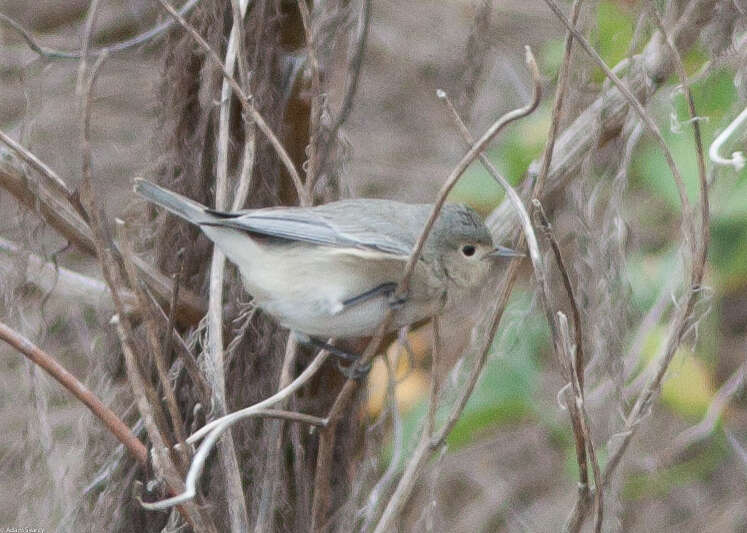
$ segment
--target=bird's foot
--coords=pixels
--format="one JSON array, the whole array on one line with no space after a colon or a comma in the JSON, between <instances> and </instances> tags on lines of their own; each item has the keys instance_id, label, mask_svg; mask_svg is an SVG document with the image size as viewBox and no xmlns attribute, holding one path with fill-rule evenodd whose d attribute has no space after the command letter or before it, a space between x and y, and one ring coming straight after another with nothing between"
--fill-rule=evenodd
<instances>
[{"instance_id":1,"label":"bird's foot","mask_svg":"<svg viewBox=\"0 0 747 533\"><path fill-rule=\"evenodd\" d=\"M409 294L405 293L399 296L395 288L388 296L387 302L390 308L394 310L399 310L404 306L408 299L408 295Z\"/></svg>"},{"instance_id":2,"label":"bird's foot","mask_svg":"<svg viewBox=\"0 0 747 533\"><path fill-rule=\"evenodd\" d=\"M339 359L337 362L337 368L346 378L357 381L363 381L369 373L372 367L372 363L370 362L360 367L356 362L344 367Z\"/></svg>"},{"instance_id":3,"label":"bird's foot","mask_svg":"<svg viewBox=\"0 0 747 533\"><path fill-rule=\"evenodd\" d=\"M349 379L360 381L364 379L368 374L371 368L371 363L358 367L357 362L360 358L359 355L350 353L328 343L312 338L307 335L296 332L296 337L300 343L313 346L320 349L328 351L332 355L338 358L337 367L342 374ZM343 361L351 364L345 366L340 363Z\"/></svg>"}]
</instances>

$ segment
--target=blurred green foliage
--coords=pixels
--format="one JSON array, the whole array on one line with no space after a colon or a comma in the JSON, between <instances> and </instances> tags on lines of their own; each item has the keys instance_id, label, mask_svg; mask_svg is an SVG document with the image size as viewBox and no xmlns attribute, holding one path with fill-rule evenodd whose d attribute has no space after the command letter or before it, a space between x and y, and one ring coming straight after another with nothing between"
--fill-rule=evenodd
<instances>
[{"instance_id":1,"label":"blurred green foliage","mask_svg":"<svg viewBox=\"0 0 747 533\"><path fill-rule=\"evenodd\" d=\"M523 176L532 160L541 155L546 138L550 118L551 102L545 101L537 112L516 124L506 132L497 145L484 152L501 174L514 186L521 182ZM504 193L501 187L485 169L480 161L475 161L466 171L450 194L449 201L453 202L466 203L484 215L488 213L503 200Z\"/></svg>"},{"instance_id":2,"label":"blurred green foliage","mask_svg":"<svg viewBox=\"0 0 747 533\"><path fill-rule=\"evenodd\" d=\"M544 318L530 311L530 293L515 289L509 309L504 317L501 327L490 349L490 355L464 411L447 440L450 449L456 449L472 442L487 430L492 430L498 425L515 422L531 415L536 407L534 392L541 367L540 356L549 336ZM410 447L416 444L429 399L425 398L403 417L404 442ZM448 408L439 412L436 419L437 428L444 423L448 414ZM520 321L521 327L516 326Z\"/></svg>"},{"instance_id":3,"label":"blurred green foliage","mask_svg":"<svg viewBox=\"0 0 747 533\"><path fill-rule=\"evenodd\" d=\"M699 451L696 456L679 463L651 472L633 474L627 479L623 488L623 498L634 500L651 497L663 497L677 486L705 479L715 471L722 463L728 451L723 434L717 434L710 446Z\"/></svg>"},{"instance_id":4,"label":"blurred green foliage","mask_svg":"<svg viewBox=\"0 0 747 533\"><path fill-rule=\"evenodd\" d=\"M518 420L531 413L536 407L534 392L540 370L540 356L548 338L548 330L542 317L530 311L530 295L521 291L514 291L512 302L511 311L517 318L504 317L503 324L490 350L490 356L462 416L456 424L447 441L451 448L459 447L472 441L480 433L493 426ZM520 328L516 322L521 322Z\"/></svg>"},{"instance_id":5,"label":"blurred green foliage","mask_svg":"<svg viewBox=\"0 0 747 533\"><path fill-rule=\"evenodd\" d=\"M635 26L635 21L632 14L622 2L601 1L596 5L596 27L593 33L592 43L597 51L608 65L614 66L629 55ZM605 80L605 75L601 69L596 68L592 78L595 82L600 83Z\"/></svg>"}]
</instances>

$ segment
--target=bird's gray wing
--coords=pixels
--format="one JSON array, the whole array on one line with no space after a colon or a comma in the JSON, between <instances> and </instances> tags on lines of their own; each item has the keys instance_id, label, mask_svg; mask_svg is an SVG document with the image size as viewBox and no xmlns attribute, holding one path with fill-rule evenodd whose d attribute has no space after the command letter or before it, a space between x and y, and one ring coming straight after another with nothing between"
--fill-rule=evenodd
<instances>
[{"instance_id":1,"label":"bird's gray wing","mask_svg":"<svg viewBox=\"0 0 747 533\"><path fill-rule=\"evenodd\" d=\"M388 201L367 199L363 200L346 200L309 208L276 208L252 210L241 213L226 214L209 211L216 218L204 224L226 227L261 235L296 241L339 247L370 249L398 255L408 255L412 250L430 209L427 204L410 204Z\"/></svg>"}]
</instances>

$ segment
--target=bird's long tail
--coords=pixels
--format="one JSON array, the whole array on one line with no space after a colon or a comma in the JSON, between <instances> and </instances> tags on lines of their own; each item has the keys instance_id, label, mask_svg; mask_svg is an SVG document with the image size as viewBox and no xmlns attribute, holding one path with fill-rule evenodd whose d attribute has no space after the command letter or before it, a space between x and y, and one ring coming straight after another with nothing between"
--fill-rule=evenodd
<instances>
[{"instance_id":1,"label":"bird's long tail","mask_svg":"<svg viewBox=\"0 0 747 533\"><path fill-rule=\"evenodd\" d=\"M178 216L194 224L199 224L210 221L214 218L206 211L207 207L172 191L168 190L156 185L151 182L141 178L135 178L134 191L150 201L168 210Z\"/></svg>"}]
</instances>

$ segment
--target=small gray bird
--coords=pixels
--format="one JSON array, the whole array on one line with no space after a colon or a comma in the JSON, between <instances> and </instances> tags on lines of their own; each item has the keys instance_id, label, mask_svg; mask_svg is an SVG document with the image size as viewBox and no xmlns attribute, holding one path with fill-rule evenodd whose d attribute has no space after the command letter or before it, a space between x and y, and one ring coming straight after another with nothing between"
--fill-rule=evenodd
<instances>
[{"instance_id":1,"label":"small gray bird","mask_svg":"<svg viewBox=\"0 0 747 533\"><path fill-rule=\"evenodd\" d=\"M395 310L392 330L439 314L449 303L486 282L491 262L499 257L521 255L507 248L495 246L485 225L473 210L463 205L446 204L426 241L412 277L408 294L402 301L394 301L393 297L409 257L432 209L432 204L408 204L388 200L366 199L344 200L314 207L284 207L225 212L215 211L187 198L142 179L136 179L134 190L148 200L197 225L239 269L245 286L257 305L281 324L297 333L300 340L371 336L392 306Z\"/></svg>"}]
</instances>

